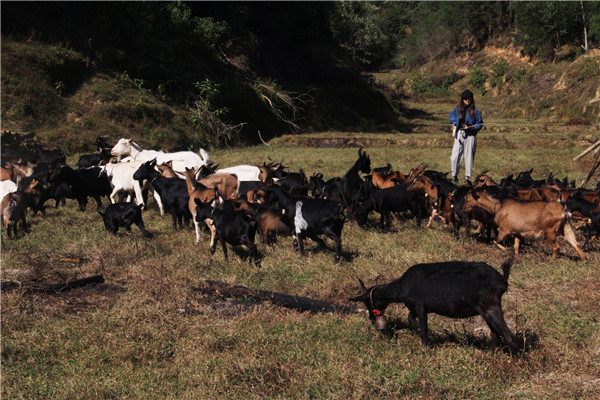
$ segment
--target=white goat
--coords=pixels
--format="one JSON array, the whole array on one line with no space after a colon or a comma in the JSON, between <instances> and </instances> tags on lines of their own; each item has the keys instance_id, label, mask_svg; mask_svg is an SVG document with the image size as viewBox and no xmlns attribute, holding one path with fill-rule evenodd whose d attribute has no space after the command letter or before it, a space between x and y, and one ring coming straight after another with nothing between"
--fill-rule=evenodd
<instances>
[{"instance_id":1,"label":"white goat","mask_svg":"<svg viewBox=\"0 0 600 400\"><path fill-rule=\"evenodd\" d=\"M110 163L100 168L105 171L111 182L113 190L109 197L110 197L111 203L116 203L116 195L120 192L127 192L128 196L126 201L131 202L131 192L135 193L136 200L136 204L145 206L142 194L142 190L146 188L152 189L152 187L148 181L144 181L143 187L140 182L134 179L133 175L144 162L145 161L135 160L130 162ZM153 196L159 207L160 215L164 215L164 209L159 195L153 190Z\"/></svg>"},{"instance_id":2,"label":"white goat","mask_svg":"<svg viewBox=\"0 0 600 400\"><path fill-rule=\"evenodd\" d=\"M111 150L111 154L115 156L130 156L137 161L148 161L156 158L158 164L163 164L172 160L172 168L179 177L184 178L185 174L185 168L189 168L198 169L210 161L209 155L204 149L200 148L200 155L190 151L184 151L168 153L152 150L144 150L131 139L121 138Z\"/></svg>"},{"instance_id":3,"label":"white goat","mask_svg":"<svg viewBox=\"0 0 600 400\"><path fill-rule=\"evenodd\" d=\"M226 168L215 171L215 174L219 174L224 173L237 175L238 181L260 181L259 176L260 170L257 166L245 165L240 165Z\"/></svg>"},{"instance_id":4,"label":"white goat","mask_svg":"<svg viewBox=\"0 0 600 400\"><path fill-rule=\"evenodd\" d=\"M0 199L3 199L6 194L17 191L17 184L10 180L3 180L5 181L1 181L0 192Z\"/></svg>"}]
</instances>

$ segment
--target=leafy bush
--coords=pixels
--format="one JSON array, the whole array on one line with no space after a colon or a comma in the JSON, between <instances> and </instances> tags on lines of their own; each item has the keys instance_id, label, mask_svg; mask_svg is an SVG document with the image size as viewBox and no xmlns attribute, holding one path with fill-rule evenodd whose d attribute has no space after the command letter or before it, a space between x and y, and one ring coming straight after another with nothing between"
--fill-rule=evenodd
<instances>
[{"instance_id":1,"label":"leafy bush","mask_svg":"<svg viewBox=\"0 0 600 400\"><path fill-rule=\"evenodd\" d=\"M504 60L493 65L491 68L494 73L495 78L496 77L502 77L506 75L508 71L508 62Z\"/></svg>"},{"instance_id":2,"label":"leafy bush","mask_svg":"<svg viewBox=\"0 0 600 400\"><path fill-rule=\"evenodd\" d=\"M473 70L472 70L469 78L468 83L479 89L482 94L485 94L485 84L487 80L488 76L487 75L481 68L477 68Z\"/></svg>"},{"instance_id":3,"label":"leafy bush","mask_svg":"<svg viewBox=\"0 0 600 400\"><path fill-rule=\"evenodd\" d=\"M433 83L422 75L414 71L409 77L410 85L413 91L420 93L433 92L435 87Z\"/></svg>"},{"instance_id":4,"label":"leafy bush","mask_svg":"<svg viewBox=\"0 0 600 400\"><path fill-rule=\"evenodd\" d=\"M581 63L578 69L578 78L581 80L587 80L596 78L600 73L600 63L597 59L589 58L585 58Z\"/></svg>"},{"instance_id":5,"label":"leafy bush","mask_svg":"<svg viewBox=\"0 0 600 400\"><path fill-rule=\"evenodd\" d=\"M220 92L220 85L207 78L200 82L195 82L194 87L200 92L196 95L196 99L188 106L190 113L190 118L195 128L196 135L191 146L216 146L227 145L237 138L242 128L243 124L232 126L221 120L230 110L226 107L215 107L215 101Z\"/></svg>"},{"instance_id":6,"label":"leafy bush","mask_svg":"<svg viewBox=\"0 0 600 400\"><path fill-rule=\"evenodd\" d=\"M409 77L410 89L414 92L421 94L426 93L443 94L447 94L450 86L460 80L461 76L453 70L450 75L446 75L426 77L419 73L413 72ZM396 79L394 85L397 90L403 89L403 83L402 79Z\"/></svg>"},{"instance_id":7,"label":"leafy bush","mask_svg":"<svg viewBox=\"0 0 600 400\"><path fill-rule=\"evenodd\" d=\"M452 71L443 81L441 85L441 88L446 92L448 91L449 87L461 79L460 75L454 71Z\"/></svg>"}]
</instances>

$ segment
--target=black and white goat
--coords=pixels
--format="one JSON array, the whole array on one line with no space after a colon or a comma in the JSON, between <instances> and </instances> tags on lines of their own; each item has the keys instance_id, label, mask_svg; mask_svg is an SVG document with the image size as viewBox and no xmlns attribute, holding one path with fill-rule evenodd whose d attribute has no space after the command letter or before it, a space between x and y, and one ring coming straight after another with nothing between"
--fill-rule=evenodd
<instances>
[{"instance_id":1,"label":"black and white goat","mask_svg":"<svg viewBox=\"0 0 600 400\"><path fill-rule=\"evenodd\" d=\"M294 233L295 239L298 243L301 256L304 256L304 249L303 240L304 236L308 237L325 249L325 242L318 235L325 235L335 242L335 252L334 263L339 262L341 251L341 236L344 223L343 210L342 206L338 203L326 199L296 198L288 194L276 185L268 188L264 189L267 203L273 204L273 200L276 200L280 208L285 209L286 213L294 223Z\"/></svg>"}]
</instances>

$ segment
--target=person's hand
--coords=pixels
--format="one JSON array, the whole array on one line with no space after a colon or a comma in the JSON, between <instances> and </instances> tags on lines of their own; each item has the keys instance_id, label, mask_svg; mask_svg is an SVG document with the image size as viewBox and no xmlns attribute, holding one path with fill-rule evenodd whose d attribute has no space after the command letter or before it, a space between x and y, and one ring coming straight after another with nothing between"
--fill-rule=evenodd
<instances>
[{"instance_id":1,"label":"person's hand","mask_svg":"<svg viewBox=\"0 0 600 400\"><path fill-rule=\"evenodd\" d=\"M465 129L470 129L470 126L469 126L465 124L463 128L463 129L467 130Z\"/></svg>"}]
</instances>

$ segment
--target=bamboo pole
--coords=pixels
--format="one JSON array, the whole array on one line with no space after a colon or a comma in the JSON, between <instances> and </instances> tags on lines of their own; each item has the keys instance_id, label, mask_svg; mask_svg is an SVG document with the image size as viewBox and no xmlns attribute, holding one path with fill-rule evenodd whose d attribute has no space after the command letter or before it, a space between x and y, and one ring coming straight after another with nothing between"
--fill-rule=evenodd
<instances>
[{"instance_id":1,"label":"bamboo pole","mask_svg":"<svg viewBox=\"0 0 600 400\"><path fill-rule=\"evenodd\" d=\"M576 161L582 158L590 152L594 150L596 148L600 146L600 140L598 140L598 141L590 146L585 150L573 159L573 161Z\"/></svg>"}]
</instances>

